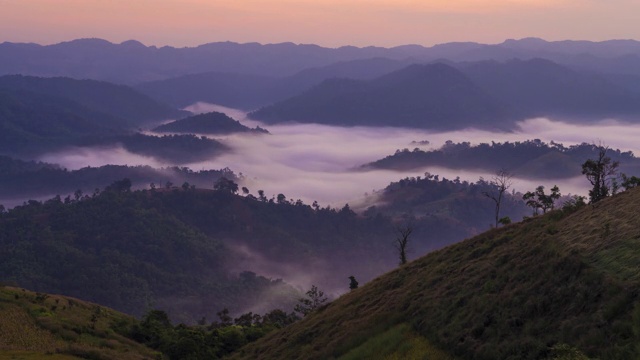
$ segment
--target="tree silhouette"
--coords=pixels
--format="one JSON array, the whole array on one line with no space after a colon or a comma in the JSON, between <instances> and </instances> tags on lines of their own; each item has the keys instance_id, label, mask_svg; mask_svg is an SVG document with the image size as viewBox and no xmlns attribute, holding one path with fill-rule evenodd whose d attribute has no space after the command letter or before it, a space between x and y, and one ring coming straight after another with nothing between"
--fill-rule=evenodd
<instances>
[{"instance_id":1,"label":"tree silhouette","mask_svg":"<svg viewBox=\"0 0 640 360\"><path fill-rule=\"evenodd\" d=\"M298 303L293 310L305 316L315 310L328 300L323 291L319 290L315 285L312 285L311 289L306 292L306 298L299 298Z\"/></svg>"},{"instance_id":2,"label":"tree silhouette","mask_svg":"<svg viewBox=\"0 0 640 360\"><path fill-rule=\"evenodd\" d=\"M597 159L589 159L582 164L582 174L585 175L593 187L589 192L590 202L595 203L601 200L609 195L611 181L616 174L619 166L619 161L614 161L609 157L605 155L608 150L608 147L601 145L597 147L598 151L598 155Z\"/></svg>"},{"instance_id":3,"label":"tree silhouette","mask_svg":"<svg viewBox=\"0 0 640 360\"><path fill-rule=\"evenodd\" d=\"M494 175L489 183L493 186L495 190L490 192L485 190L482 194L494 201L495 205L495 227L497 228L499 223L500 215L500 209L504 194L512 185L512 179L513 175L507 171L503 169L501 169Z\"/></svg>"},{"instance_id":4,"label":"tree silhouette","mask_svg":"<svg viewBox=\"0 0 640 360\"><path fill-rule=\"evenodd\" d=\"M395 232L399 233L394 242L394 245L398 253L400 261L400 265L403 265L407 263L407 259L406 254L410 236L413 231L412 225L407 225L403 227L397 227Z\"/></svg>"},{"instance_id":5,"label":"tree silhouette","mask_svg":"<svg viewBox=\"0 0 640 360\"><path fill-rule=\"evenodd\" d=\"M216 181L214 185L214 189L217 190L232 193L234 194L238 192L239 188L237 184L232 180L229 179L225 177L221 177Z\"/></svg>"}]
</instances>

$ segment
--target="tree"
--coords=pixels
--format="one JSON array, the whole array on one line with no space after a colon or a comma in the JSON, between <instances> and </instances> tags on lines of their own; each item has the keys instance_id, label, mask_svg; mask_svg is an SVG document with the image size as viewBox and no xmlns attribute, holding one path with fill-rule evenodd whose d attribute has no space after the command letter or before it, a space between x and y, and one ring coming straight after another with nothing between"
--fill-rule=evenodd
<instances>
[{"instance_id":1,"label":"tree","mask_svg":"<svg viewBox=\"0 0 640 360\"><path fill-rule=\"evenodd\" d=\"M350 290L352 290L357 289L359 284L358 282L353 275L351 276L349 276L350 282L349 286Z\"/></svg>"},{"instance_id":2,"label":"tree","mask_svg":"<svg viewBox=\"0 0 640 360\"><path fill-rule=\"evenodd\" d=\"M630 177L623 173L621 174L620 174L622 182L621 185L626 190L636 187L640 184L640 178L633 176Z\"/></svg>"},{"instance_id":3,"label":"tree","mask_svg":"<svg viewBox=\"0 0 640 360\"><path fill-rule=\"evenodd\" d=\"M250 192L248 188L246 187L242 187L242 192L245 196L249 194Z\"/></svg>"},{"instance_id":4,"label":"tree","mask_svg":"<svg viewBox=\"0 0 640 360\"><path fill-rule=\"evenodd\" d=\"M532 207L534 212L534 216L538 214L538 209L542 209L543 213L546 213L547 210L553 210L555 206L555 202L561 197L558 186L554 185L551 189L551 193L547 195L544 190L544 186L541 185L536 188L534 192L529 191L523 195L523 200L525 201L526 205Z\"/></svg>"},{"instance_id":5,"label":"tree","mask_svg":"<svg viewBox=\"0 0 640 360\"><path fill-rule=\"evenodd\" d=\"M234 181L229 179L225 177L221 177L216 181L214 185L214 189L217 190L234 194L238 192L238 185Z\"/></svg>"},{"instance_id":6,"label":"tree","mask_svg":"<svg viewBox=\"0 0 640 360\"><path fill-rule=\"evenodd\" d=\"M299 298L298 303L293 310L305 316L315 310L328 300L328 298L324 296L324 292L320 290L314 285L312 285L311 289L306 292L306 298Z\"/></svg>"},{"instance_id":7,"label":"tree","mask_svg":"<svg viewBox=\"0 0 640 360\"><path fill-rule=\"evenodd\" d=\"M482 194L494 201L495 205L495 227L498 227L499 222L500 218L500 209L502 202L504 194L512 185L512 179L513 175L507 171L501 168L492 178L489 185L492 185L495 190L490 192L485 190Z\"/></svg>"},{"instance_id":8,"label":"tree","mask_svg":"<svg viewBox=\"0 0 640 360\"><path fill-rule=\"evenodd\" d=\"M128 178L124 178L124 179L113 182L113 183L105 188L105 191L120 192L130 192L132 185L132 181Z\"/></svg>"},{"instance_id":9,"label":"tree","mask_svg":"<svg viewBox=\"0 0 640 360\"><path fill-rule=\"evenodd\" d=\"M394 242L394 246L398 252L398 254L400 261L400 265L403 265L407 263L407 259L406 255L410 236L413 231L412 225L407 225L403 227L397 227L395 232L399 233Z\"/></svg>"},{"instance_id":10,"label":"tree","mask_svg":"<svg viewBox=\"0 0 640 360\"><path fill-rule=\"evenodd\" d=\"M597 159L589 159L582 164L582 174L585 175L593 187L589 192L590 202L595 203L603 199L609 195L611 182L617 172L619 165L619 161L614 161L609 157L605 155L609 148L601 145L597 147L598 151L598 155Z\"/></svg>"}]
</instances>

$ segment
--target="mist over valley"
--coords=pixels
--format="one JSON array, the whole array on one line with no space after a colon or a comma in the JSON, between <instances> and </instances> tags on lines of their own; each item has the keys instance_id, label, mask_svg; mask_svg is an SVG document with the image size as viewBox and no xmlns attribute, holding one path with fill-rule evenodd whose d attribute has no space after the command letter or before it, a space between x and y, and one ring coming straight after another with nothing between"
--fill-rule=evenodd
<instances>
[{"instance_id":1,"label":"mist over valley","mask_svg":"<svg viewBox=\"0 0 640 360\"><path fill-rule=\"evenodd\" d=\"M640 150L640 43L634 40L559 41L526 38L491 44L465 42L426 46L368 47L216 42L194 47L148 46L134 40L116 43L100 39L81 39L50 45L5 42L0 44L0 335L28 334L24 344L0 338L0 355L51 353L86 358L216 359L221 358L389 359L434 356L438 359L564 359L563 354L616 359L635 358L638 333L637 219L632 216L639 202ZM89 305L52 294L62 294L93 302ZM41 333L46 345L34 347Z\"/></svg>"}]
</instances>

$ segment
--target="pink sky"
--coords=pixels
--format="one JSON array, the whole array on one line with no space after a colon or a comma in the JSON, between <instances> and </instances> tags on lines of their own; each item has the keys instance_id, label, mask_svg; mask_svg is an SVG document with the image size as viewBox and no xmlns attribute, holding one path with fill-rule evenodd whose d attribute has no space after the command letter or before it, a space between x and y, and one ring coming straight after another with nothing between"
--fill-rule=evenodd
<instances>
[{"instance_id":1,"label":"pink sky","mask_svg":"<svg viewBox=\"0 0 640 360\"><path fill-rule=\"evenodd\" d=\"M273 43L289 41L297 43L314 43L326 46L357 45L392 46L406 44L432 45L452 41L474 41L486 43L498 43L508 38L539 37L549 40L577 39L592 40L623 39L640 39L640 27L637 23L637 17L640 12L640 1L635 0L325 0L0 0L0 41L29 42L48 44L79 38L98 37L114 42L135 39L149 45L192 46L209 42L224 41Z\"/></svg>"}]
</instances>

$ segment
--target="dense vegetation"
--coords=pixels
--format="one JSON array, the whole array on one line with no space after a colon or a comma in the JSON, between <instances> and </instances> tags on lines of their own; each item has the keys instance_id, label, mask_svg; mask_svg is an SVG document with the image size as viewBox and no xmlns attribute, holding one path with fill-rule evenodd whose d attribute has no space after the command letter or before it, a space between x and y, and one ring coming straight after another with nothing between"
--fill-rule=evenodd
<instances>
[{"instance_id":1,"label":"dense vegetation","mask_svg":"<svg viewBox=\"0 0 640 360\"><path fill-rule=\"evenodd\" d=\"M23 359L94 359L98 360L143 359L218 359L257 339L274 330L286 326L299 319L295 314L276 309L262 315L249 312L232 319L226 308L218 312L218 320L208 323L205 318L200 319L197 325L173 324L165 312L160 310L150 310L140 320L99 305L64 296L33 292L19 288L0 285L0 358Z\"/></svg>"},{"instance_id":2,"label":"dense vegetation","mask_svg":"<svg viewBox=\"0 0 640 360\"><path fill-rule=\"evenodd\" d=\"M181 185L186 182L199 188L211 188L212 184L222 177L238 181L237 177L230 169L193 171L185 167L170 167L157 169L147 166L107 165L99 167L86 167L76 170L68 170L57 165L41 162L20 160L0 155L0 199L31 199L60 194L63 198L69 195L76 200L75 192L80 198L85 194L91 194L97 189L101 189L115 181L125 178L131 179L133 188L148 188L152 183L154 187L162 188L174 185Z\"/></svg>"},{"instance_id":3,"label":"dense vegetation","mask_svg":"<svg viewBox=\"0 0 640 360\"><path fill-rule=\"evenodd\" d=\"M217 134L221 135L237 133L247 133L264 134L269 132L259 127L254 128L250 128L222 113L216 112L201 114L192 116L159 126L152 130L158 132L188 133L197 134Z\"/></svg>"},{"instance_id":4,"label":"dense vegetation","mask_svg":"<svg viewBox=\"0 0 640 360\"><path fill-rule=\"evenodd\" d=\"M636 253L639 247L640 220L632 210L640 206L640 189L632 189L588 206L570 205L524 222L489 231L473 238L430 254L395 270L345 295L294 324L242 349L232 358L291 359L359 358L355 354L368 354L371 359L396 358L411 352L418 357L430 355L437 359L525 359L576 358L629 359L638 357L638 292L640 276Z\"/></svg>"},{"instance_id":5,"label":"dense vegetation","mask_svg":"<svg viewBox=\"0 0 640 360\"><path fill-rule=\"evenodd\" d=\"M199 137L194 135L165 135L161 137L138 134L120 137L112 140L116 143L121 143L125 149L131 152L147 156L154 157L162 161L174 164L181 164L200 161L213 158L221 154L229 149L227 146L216 140L207 138L203 136Z\"/></svg>"},{"instance_id":6,"label":"dense vegetation","mask_svg":"<svg viewBox=\"0 0 640 360\"><path fill-rule=\"evenodd\" d=\"M528 140L523 142L487 143L472 145L468 142L456 143L448 141L438 149L425 151L418 148L398 150L395 154L365 165L360 168L365 169L390 169L399 170L418 169L430 166L439 166L456 169L477 169L494 172L502 169L506 169L520 177L545 179L546 178L565 178L577 176L581 171L581 164L586 160L597 156L599 145L583 143L566 147L561 144L552 142L548 144L538 140ZM614 160L620 162L621 166L620 171L628 173L640 173L640 162L631 151L625 152L608 149L607 154Z\"/></svg>"},{"instance_id":7,"label":"dense vegetation","mask_svg":"<svg viewBox=\"0 0 640 360\"><path fill-rule=\"evenodd\" d=\"M263 312L291 300L294 293L285 284L247 273L238 277L233 274L251 271L289 277L305 286L312 280L326 290L341 292L346 291L350 274L365 282L397 264L397 256L393 248L394 228L405 223L412 223L416 230L409 252L411 258L474 234L491 224L490 203L479 194L479 189L492 189L490 184L472 184L430 178L422 180L404 180L389 187L381 197L390 205L371 208L361 217L346 206L341 209L307 205L299 200L289 200L282 194L269 199L261 191L259 197L234 195L226 189L214 191L185 186L160 185L156 189L130 192L131 182L118 181L103 191L84 196L81 192L64 199L57 197L44 202L30 201L5 213L0 220L0 273L4 279L35 290L78 296L138 315L150 304L166 309L172 316L191 321L222 307L236 312L261 302ZM66 172L41 164L29 163L41 173L62 174ZM474 222L454 219L465 211L469 214L488 213ZM505 205L504 214L516 218L521 216L517 206ZM90 168L71 173L71 177L95 174ZM416 201L432 205L416 207ZM273 294L273 301L266 300Z\"/></svg>"}]
</instances>

